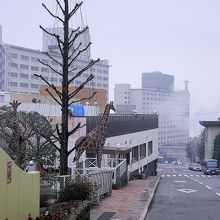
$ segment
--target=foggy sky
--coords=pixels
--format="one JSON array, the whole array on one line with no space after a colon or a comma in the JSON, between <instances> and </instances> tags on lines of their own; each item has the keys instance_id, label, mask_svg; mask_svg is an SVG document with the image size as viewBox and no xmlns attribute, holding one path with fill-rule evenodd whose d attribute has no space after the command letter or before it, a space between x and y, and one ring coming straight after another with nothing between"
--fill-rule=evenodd
<instances>
[{"instance_id":1,"label":"foggy sky","mask_svg":"<svg viewBox=\"0 0 220 220\"><path fill-rule=\"evenodd\" d=\"M84 12L85 21L90 27L90 32L92 39L92 57L97 58L108 59L112 67L110 69L110 98L113 99L113 89L115 83L129 83L134 87L141 87L141 73L151 71L161 71L167 74L171 74L175 76L175 89L184 89L183 81L187 79L191 82L189 85L191 97L191 135L197 134L201 128L198 122L200 120L214 120L219 117L220 99L219 87L220 73L220 0L139 0L135 1L127 0L85 0L85 5ZM42 34L38 24L41 24L46 27L52 26L53 20L41 6L42 1L36 0L23 0L19 1L11 0L1 1L0 14L0 22L3 26L3 41L8 43L35 49L41 49ZM44 3L55 11L55 0L45 0Z\"/></svg>"}]
</instances>

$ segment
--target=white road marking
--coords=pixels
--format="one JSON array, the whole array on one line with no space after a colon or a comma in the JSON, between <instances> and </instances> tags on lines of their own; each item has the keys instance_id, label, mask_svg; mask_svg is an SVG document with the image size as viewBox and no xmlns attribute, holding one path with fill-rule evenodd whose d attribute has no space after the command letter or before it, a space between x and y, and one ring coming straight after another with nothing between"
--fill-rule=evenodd
<instances>
[{"instance_id":1,"label":"white road marking","mask_svg":"<svg viewBox=\"0 0 220 220\"><path fill-rule=\"evenodd\" d=\"M198 182L199 184L203 184L204 183Z\"/></svg>"},{"instance_id":2,"label":"white road marking","mask_svg":"<svg viewBox=\"0 0 220 220\"><path fill-rule=\"evenodd\" d=\"M167 177L170 177L170 175L167 175Z\"/></svg>"},{"instance_id":3,"label":"white road marking","mask_svg":"<svg viewBox=\"0 0 220 220\"><path fill-rule=\"evenodd\" d=\"M181 176L183 175L178 175Z\"/></svg>"},{"instance_id":4,"label":"white road marking","mask_svg":"<svg viewBox=\"0 0 220 220\"><path fill-rule=\"evenodd\" d=\"M189 175L192 176L194 175Z\"/></svg>"},{"instance_id":5,"label":"white road marking","mask_svg":"<svg viewBox=\"0 0 220 220\"><path fill-rule=\"evenodd\" d=\"M173 175L174 178L176 175Z\"/></svg>"},{"instance_id":6,"label":"white road marking","mask_svg":"<svg viewBox=\"0 0 220 220\"><path fill-rule=\"evenodd\" d=\"M197 192L197 190L189 189L180 189L176 191L188 193Z\"/></svg>"},{"instance_id":7,"label":"white road marking","mask_svg":"<svg viewBox=\"0 0 220 220\"><path fill-rule=\"evenodd\" d=\"M220 193L215 193L219 196L220 196Z\"/></svg>"},{"instance_id":8,"label":"white road marking","mask_svg":"<svg viewBox=\"0 0 220 220\"><path fill-rule=\"evenodd\" d=\"M163 177L165 177L165 175L160 176Z\"/></svg>"},{"instance_id":9,"label":"white road marking","mask_svg":"<svg viewBox=\"0 0 220 220\"><path fill-rule=\"evenodd\" d=\"M202 177L205 177L205 175L202 175Z\"/></svg>"},{"instance_id":10,"label":"white road marking","mask_svg":"<svg viewBox=\"0 0 220 220\"><path fill-rule=\"evenodd\" d=\"M187 176L189 175L185 175L183 176Z\"/></svg>"},{"instance_id":11,"label":"white road marking","mask_svg":"<svg viewBox=\"0 0 220 220\"><path fill-rule=\"evenodd\" d=\"M210 178L212 176L207 176Z\"/></svg>"},{"instance_id":12,"label":"white road marking","mask_svg":"<svg viewBox=\"0 0 220 220\"><path fill-rule=\"evenodd\" d=\"M211 187L207 186L205 186L209 189L213 189Z\"/></svg>"},{"instance_id":13,"label":"white road marking","mask_svg":"<svg viewBox=\"0 0 220 220\"><path fill-rule=\"evenodd\" d=\"M199 177L199 175L195 175L198 177Z\"/></svg>"},{"instance_id":14,"label":"white road marking","mask_svg":"<svg viewBox=\"0 0 220 220\"><path fill-rule=\"evenodd\" d=\"M183 181L179 180L180 181L172 181L178 183L183 183L187 181Z\"/></svg>"}]
</instances>

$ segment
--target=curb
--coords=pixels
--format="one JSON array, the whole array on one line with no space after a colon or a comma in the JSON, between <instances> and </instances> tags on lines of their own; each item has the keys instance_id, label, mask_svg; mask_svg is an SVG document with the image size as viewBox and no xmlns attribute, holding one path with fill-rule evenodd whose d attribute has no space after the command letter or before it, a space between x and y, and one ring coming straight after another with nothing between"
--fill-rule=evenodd
<instances>
[{"instance_id":1,"label":"curb","mask_svg":"<svg viewBox=\"0 0 220 220\"><path fill-rule=\"evenodd\" d=\"M149 207L153 198L155 191L160 180L160 176L155 184L151 194L149 197L149 198L144 208L144 210L141 215L139 219L140 220L144 220L148 212Z\"/></svg>"}]
</instances>

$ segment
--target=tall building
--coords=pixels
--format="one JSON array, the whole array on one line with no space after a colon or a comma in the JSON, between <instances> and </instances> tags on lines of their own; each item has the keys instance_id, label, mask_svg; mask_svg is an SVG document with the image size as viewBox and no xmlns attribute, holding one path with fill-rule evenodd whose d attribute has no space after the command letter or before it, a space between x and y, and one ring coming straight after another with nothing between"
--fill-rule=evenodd
<instances>
[{"instance_id":1,"label":"tall building","mask_svg":"<svg viewBox=\"0 0 220 220\"><path fill-rule=\"evenodd\" d=\"M42 62L50 64L55 70L62 72L61 66L59 66L55 61L51 60L44 54L40 50L36 50L8 44L2 42L2 33L0 27L0 91L5 91L14 93L33 94L39 94L39 90L41 85L45 85L45 83L33 74L41 74L47 80L52 83L56 86L62 86L62 80L60 76L54 72L49 68L39 63L38 59L40 59ZM101 60L97 63L91 68L85 72L79 77L71 83L71 86L78 86L87 79L90 73L94 73L95 78L86 85L86 87L96 89L102 89L106 90L107 98L108 100L109 84L109 69L108 60ZM77 72L87 65L91 58L89 49L82 54L70 68L75 68L75 70L68 74L70 78ZM50 37L46 37L43 33L43 50L48 52L56 59L61 61L61 56L56 47L55 48L55 43ZM89 40L89 34L87 30L81 37L85 45ZM59 28L54 30L60 33L61 29ZM77 46L73 45L73 49ZM70 31L71 34L71 28Z\"/></svg>"},{"instance_id":2,"label":"tall building","mask_svg":"<svg viewBox=\"0 0 220 220\"><path fill-rule=\"evenodd\" d=\"M174 144L179 143L185 143L189 136L189 100L188 81L185 81L185 90L175 91L174 88L174 76L161 73L162 72L153 72L149 73L142 73L142 88L138 89L132 89L130 84L116 84L114 91L114 98L116 106L117 113L120 114L130 113L131 114L150 114L154 113L159 115L159 132L158 139L159 147L166 145Z\"/></svg>"}]
</instances>

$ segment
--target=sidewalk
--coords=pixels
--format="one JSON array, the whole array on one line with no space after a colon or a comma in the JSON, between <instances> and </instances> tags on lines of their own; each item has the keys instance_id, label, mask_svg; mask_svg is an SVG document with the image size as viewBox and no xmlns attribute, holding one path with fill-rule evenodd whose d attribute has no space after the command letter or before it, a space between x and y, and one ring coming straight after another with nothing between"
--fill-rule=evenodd
<instances>
[{"instance_id":1,"label":"sidewalk","mask_svg":"<svg viewBox=\"0 0 220 220\"><path fill-rule=\"evenodd\" d=\"M100 205L91 209L90 214L90 220L113 219L119 219L121 220L132 219L132 213L134 213L136 209L140 208L139 202L141 197L141 194L143 190L149 187L150 180L154 177L149 177L145 180L135 180L129 181L127 186L124 186L117 190L112 190L112 195L102 200L101 199ZM107 212L109 213L104 213ZM100 217L102 216L103 218Z\"/></svg>"}]
</instances>

